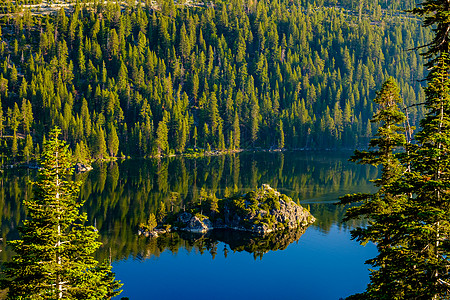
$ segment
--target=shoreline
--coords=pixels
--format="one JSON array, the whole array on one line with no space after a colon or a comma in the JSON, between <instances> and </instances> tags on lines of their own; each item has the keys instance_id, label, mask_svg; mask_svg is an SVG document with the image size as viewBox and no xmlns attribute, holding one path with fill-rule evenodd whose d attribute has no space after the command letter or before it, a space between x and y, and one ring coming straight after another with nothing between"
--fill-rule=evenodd
<instances>
[{"instance_id":1,"label":"shoreline","mask_svg":"<svg viewBox=\"0 0 450 300\"><path fill-rule=\"evenodd\" d=\"M352 152L356 150L364 150L364 148L346 148L334 149L330 148L320 149L311 148L277 149L263 148L265 149L257 148L250 149L226 150L199 151L193 153L185 152L177 154L160 155L144 157L132 157L130 156L114 157L99 159L95 159L84 162L78 161L74 162L74 166L79 163L91 168L93 164L107 162L114 162L119 160L142 159L160 159L176 157L184 157L190 159L209 157L241 153L273 153L296 152ZM38 165L35 161L29 162L20 161L15 163L0 165L0 170L11 169L18 169L22 168L27 169L39 169Z\"/></svg>"}]
</instances>

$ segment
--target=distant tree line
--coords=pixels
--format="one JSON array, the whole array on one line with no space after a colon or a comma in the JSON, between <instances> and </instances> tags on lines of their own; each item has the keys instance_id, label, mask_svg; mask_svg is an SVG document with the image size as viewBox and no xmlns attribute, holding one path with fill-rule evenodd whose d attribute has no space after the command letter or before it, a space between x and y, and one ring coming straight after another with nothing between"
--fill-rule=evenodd
<instances>
[{"instance_id":1,"label":"distant tree line","mask_svg":"<svg viewBox=\"0 0 450 300\"><path fill-rule=\"evenodd\" d=\"M365 147L375 130L369 121L374 112L371 100L386 78L393 75L399 83L405 106L423 101L424 97L420 81L426 77L422 56L408 50L431 40L431 30L420 26L418 19L405 14L387 14L380 18L368 13L372 6L368 4L362 17L347 10L354 9L354 2L344 3L345 9L326 0L325 7L314 6L304 1L217 1L214 5L189 7L162 0L157 9L141 3L134 5L97 2L86 4L77 3L70 14L62 9L53 16L37 16L26 7L22 12L2 17L0 30L0 150L12 161L33 159L39 152L49 128L58 124L78 161L120 156L144 157L182 153L191 148L226 150L253 148L327 149ZM409 123L414 124L423 116L423 107L414 107L408 111Z\"/></svg>"}]
</instances>

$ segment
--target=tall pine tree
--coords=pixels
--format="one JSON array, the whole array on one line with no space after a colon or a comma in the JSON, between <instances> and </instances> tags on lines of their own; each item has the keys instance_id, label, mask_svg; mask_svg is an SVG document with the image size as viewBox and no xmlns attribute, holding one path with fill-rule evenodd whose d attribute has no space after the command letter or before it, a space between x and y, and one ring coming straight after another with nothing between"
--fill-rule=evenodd
<instances>
[{"instance_id":1,"label":"tall pine tree","mask_svg":"<svg viewBox=\"0 0 450 300\"><path fill-rule=\"evenodd\" d=\"M9 288L8 299L102 299L118 294L112 290L121 286L114 279L110 267L99 263L93 258L93 254L100 245L98 241L98 234L94 227L85 225L87 218L86 214L80 214L79 210L83 203L78 197L80 183L72 181L72 165L71 156L66 143L58 138L61 132L57 127L50 133L50 137L44 145L38 179L34 184L34 195L32 199L23 201L29 215L19 230L21 234L21 239L9 242L16 254L11 262L7 263L5 273L7 279L3 283L3 287Z\"/></svg>"},{"instance_id":2,"label":"tall pine tree","mask_svg":"<svg viewBox=\"0 0 450 300\"><path fill-rule=\"evenodd\" d=\"M352 230L352 238L357 240L364 244L370 241L377 243L378 256L368 261L375 269L371 271L371 281L365 293L361 295L361 299L398 299L403 297L403 293L407 288L402 282L403 268L399 266L404 260L400 258L398 250L398 240L392 237L399 231L394 228L398 224L394 222L392 215L404 209L406 199L403 193L391 188L401 177L405 169L398 157L394 152L405 145L406 140L401 125L406 118L396 105L402 101L399 95L399 90L393 78L389 78L383 85L374 102L378 104L379 110L370 121L379 125L376 135L370 142L368 151L356 151L351 160L360 164L367 164L377 166L382 165L381 177L373 181L379 190L371 194L360 193L341 197L341 204L357 203L362 201L361 205L347 209L345 220L363 217L369 218L369 225Z\"/></svg>"}]
</instances>

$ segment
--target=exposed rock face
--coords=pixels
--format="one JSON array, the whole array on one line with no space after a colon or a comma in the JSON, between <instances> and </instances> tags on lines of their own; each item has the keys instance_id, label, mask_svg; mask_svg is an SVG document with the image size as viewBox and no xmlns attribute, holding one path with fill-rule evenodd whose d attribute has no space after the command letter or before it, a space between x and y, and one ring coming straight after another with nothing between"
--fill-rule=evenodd
<instances>
[{"instance_id":1,"label":"exposed rock face","mask_svg":"<svg viewBox=\"0 0 450 300\"><path fill-rule=\"evenodd\" d=\"M192 215L192 214L184 212L185 213L181 213L178 217L178 222L183 224L186 226L179 229L192 232L197 232L202 233L206 232L211 229L213 229L212 223L211 222L207 217L203 216Z\"/></svg>"},{"instance_id":2,"label":"exposed rock face","mask_svg":"<svg viewBox=\"0 0 450 300\"><path fill-rule=\"evenodd\" d=\"M313 223L315 219L308 210L297 204L288 197L276 191L268 185L263 185L260 189L248 193L242 196L220 200L224 202L220 213L212 221L207 217L200 215L194 215L185 212L180 214L177 219L181 230L193 232L205 232L214 228L226 228L252 232L261 234L268 233L279 230L290 229L301 227L305 227Z\"/></svg>"},{"instance_id":3,"label":"exposed rock face","mask_svg":"<svg viewBox=\"0 0 450 300\"><path fill-rule=\"evenodd\" d=\"M267 233L280 230L296 228L300 226L307 226L314 223L315 219L308 210L297 204L288 197L282 194L265 184L260 189L248 193L239 198L235 198L225 204L223 214L225 227L229 227L241 230L262 233Z\"/></svg>"},{"instance_id":4,"label":"exposed rock face","mask_svg":"<svg viewBox=\"0 0 450 300\"><path fill-rule=\"evenodd\" d=\"M77 163L75 166L75 172L80 173L86 172L92 170L93 168L91 166L80 163Z\"/></svg>"},{"instance_id":5,"label":"exposed rock face","mask_svg":"<svg viewBox=\"0 0 450 300\"><path fill-rule=\"evenodd\" d=\"M295 228L299 226L306 226L314 223L315 219L310 213L310 212L305 209L301 206L297 205L296 203L289 199L289 200L280 199L280 209L272 210L270 213L275 216L277 222L286 224L290 228Z\"/></svg>"}]
</instances>

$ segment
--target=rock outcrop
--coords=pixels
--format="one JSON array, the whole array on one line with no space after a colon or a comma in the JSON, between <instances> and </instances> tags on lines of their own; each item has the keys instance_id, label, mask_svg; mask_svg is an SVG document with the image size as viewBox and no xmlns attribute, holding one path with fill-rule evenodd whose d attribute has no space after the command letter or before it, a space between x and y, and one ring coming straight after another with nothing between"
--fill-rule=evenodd
<instances>
[{"instance_id":1,"label":"rock outcrop","mask_svg":"<svg viewBox=\"0 0 450 300\"><path fill-rule=\"evenodd\" d=\"M93 169L91 166L84 164L80 163L76 163L74 169L75 167L75 172L77 173L81 173L89 171Z\"/></svg>"},{"instance_id":2,"label":"rock outcrop","mask_svg":"<svg viewBox=\"0 0 450 300\"><path fill-rule=\"evenodd\" d=\"M261 188L241 196L228 198L220 200L222 206L221 211L212 218L199 214L194 215L184 212L179 214L177 220L177 225L180 230L203 233L214 228L232 229L251 232L260 234L264 234L280 230L297 228L298 227L305 227L313 223L315 219L308 210L297 204L285 195L280 193L272 188L268 185L263 185Z\"/></svg>"},{"instance_id":3,"label":"rock outcrop","mask_svg":"<svg viewBox=\"0 0 450 300\"><path fill-rule=\"evenodd\" d=\"M180 228L180 230L188 231L191 232L204 233L211 229L213 229L213 226L211 222L208 217L201 215L193 215L189 213L185 212L179 215L177 221L181 224L185 225Z\"/></svg>"}]
</instances>

